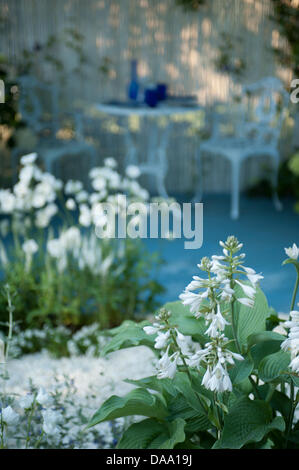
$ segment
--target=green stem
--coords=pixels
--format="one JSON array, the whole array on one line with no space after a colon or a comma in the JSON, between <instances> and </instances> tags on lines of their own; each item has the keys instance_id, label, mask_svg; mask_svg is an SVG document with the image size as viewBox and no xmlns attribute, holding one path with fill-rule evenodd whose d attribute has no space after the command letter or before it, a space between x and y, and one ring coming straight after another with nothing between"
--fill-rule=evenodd
<instances>
[{"instance_id":1,"label":"green stem","mask_svg":"<svg viewBox=\"0 0 299 470\"><path fill-rule=\"evenodd\" d=\"M27 450L30 440L30 433L31 423L35 409L36 401L36 394L35 396L32 405L32 407L29 414L28 419L27 429L26 438L26 443L25 447Z\"/></svg>"},{"instance_id":2,"label":"green stem","mask_svg":"<svg viewBox=\"0 0 299 470\"><path fill-rule=\"evenodd\" d=\"M175 335L172 330L171 328L170 330L170 334L173 341L177 349L180 353L180 356L181 358L187 374L189 378L190 382L191 385L192 383L192 377L189 370L188 366L185 360L185 358L177 342ZM195 390L195 392L204 411L208 416L208 412L206 404L203 401L197 392ZM168 322L166 322L167 326L170 326Z\"/></svg>"},{"instance_id":3,"label":"green stem","mask_svg":"<svg viewBox=\"0 0 299 470\"><path fill-rule=\"evenodd\" d=\"M290 310L292 311L294 309L295 303L296 298L299 284L299 272L297 269L297 277L294 288L292 297L291 306Z\"/></svg>"}]
</instances>

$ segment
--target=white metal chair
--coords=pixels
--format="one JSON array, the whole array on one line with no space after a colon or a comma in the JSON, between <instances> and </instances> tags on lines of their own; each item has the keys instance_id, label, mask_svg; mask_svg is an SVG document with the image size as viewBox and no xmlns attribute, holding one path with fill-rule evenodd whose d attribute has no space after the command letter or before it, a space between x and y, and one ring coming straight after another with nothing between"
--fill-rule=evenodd
<instances>
[{"instance_id":1,"label":"white metal chair","mask_svg":"<svg viewBox=\"0 0 299 470\"><path fill-rule=\"evenodd\" d=\"M289 97L279 79L272 77L267 77L254 84L244 87L241 101L238 107L237 118L234 127L233 135L225 136L221 128L230 118L226 115L216 114L213 118L213 127L211 137L200 145L198 155L200 163L202 154L208 154L226 158L231 164L232 173L231 188L231 217L236 219L239 215L240 168L243 161L252 156L269 156L273 163L273 172L272 179L274 204L277 210L281 210L282 206L277 196L277 181L280 156L278 148L279 137ZM203 189L199 188L196 199L200 198L199 194Z\"/></svg>"},{"instance_id":2,"label":"white metal chair","mask_svg":"<svg viewBox=\"0 0 299 470\"><path fill-rule=\"evenodd\" d=\"M96 155L95 148L84 140L82 116L77 112L60 112L59 105L60 95L57 85L43 83L31 76L24 76L19 78L20 92L19 107L22 118L32 130L38 139L36 148L30 150L35 151L43 161L46 172L53 172L53 165L56 160L65 155L89 155L94 166ZM70 119L73 123L73 132L70 138L60 138L57 134L63 123L66 118ZM18 159L24 152L29 150L25 148L23 150L22 145L16 148L12 156L15 169L18 164Z\"/></svg>"}]
</instances>

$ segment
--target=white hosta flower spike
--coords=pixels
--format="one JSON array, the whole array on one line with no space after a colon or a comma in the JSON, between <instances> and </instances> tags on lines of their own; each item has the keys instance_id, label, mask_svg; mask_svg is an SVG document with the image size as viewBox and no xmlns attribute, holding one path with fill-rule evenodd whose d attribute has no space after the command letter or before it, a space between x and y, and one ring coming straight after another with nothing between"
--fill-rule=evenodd
<instances>
[{"instance_id":1,"label":"white hosta flower spike","mask_svg":"<svg viewBox=\"0 0 299 470\"><path fill-rule=\"evenodd\" d=\"M294 310L290 312L290 320L286 321L284 324L285 327L290 329L287 339L281 344L281 349L291 352L291 361L290 366L293 371L299 373L299 311Z\"/></svg>"},{"instance_id":2,"label":"white hosta flower spike","mask_svg":"<svg viewBox=\"0 0 299 470\"><path fill-rule=\"evenodd\" d=\"M299 249L295 243L293 243L292 247L286 248L285 247L285 251L288 257L292 259L297 260L299 255Z\"/></svg>"}]
</instances>

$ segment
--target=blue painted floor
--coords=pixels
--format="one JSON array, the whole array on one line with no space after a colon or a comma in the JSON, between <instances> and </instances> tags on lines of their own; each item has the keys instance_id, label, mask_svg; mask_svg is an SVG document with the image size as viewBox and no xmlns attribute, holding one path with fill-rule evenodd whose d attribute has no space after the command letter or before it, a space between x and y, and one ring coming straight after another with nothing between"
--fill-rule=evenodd
<instances>
[{"instance_id":1,"label":"blue painted floor","mask_svg":"<svg viewBox=\"0 0 299 470\"><path fill-rule=\"evenodd\" d=\"M159 280L166 289L161 301L177 300L179 295L190 281L193 275L201 273L196 265L203 256L210 256L214 254L221 254L220 240L225 240L228 235L234 235L244 243L243 251L247 254L245 265L253 268L264 275L261 285L268 299L269 305L279 312L288 312L295 279L295 270L293 266L281 266L282 261L286 258L284 248L294 243L299 244L299 215L293 212L294 201L288 200L283 200L284 208L280 213L276 211L270 199L262 198L249 198L242 195L240 205L241 211L239 220L233 220L229 217L230 199L228 195L207 195L203 201L203 246L197 250L184 250L184 239L178 239L171 241L156 239L149 239L145 241L150 250L159 251L162 255L164 262L159 275Z\"/></svg>"}]
</instances>

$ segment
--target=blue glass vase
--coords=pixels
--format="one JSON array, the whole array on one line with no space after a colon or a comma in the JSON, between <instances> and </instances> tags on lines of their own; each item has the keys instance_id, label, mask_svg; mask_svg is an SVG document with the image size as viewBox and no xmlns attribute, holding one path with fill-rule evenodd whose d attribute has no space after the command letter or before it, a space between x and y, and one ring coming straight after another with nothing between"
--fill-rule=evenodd
<instances>
[{"instance_id":1,"label":"blue glass vase","mask_svg":"<svg viewBox=\"0 0 299 470\"><path fill-rule=\"evenodd\" d=\"M138 97L139 88L137 72L137 62L136 60L132 60L131 63L131 80L128 89L128 96L130 100L136 101Z\"/></svg>"}]
</instances>

